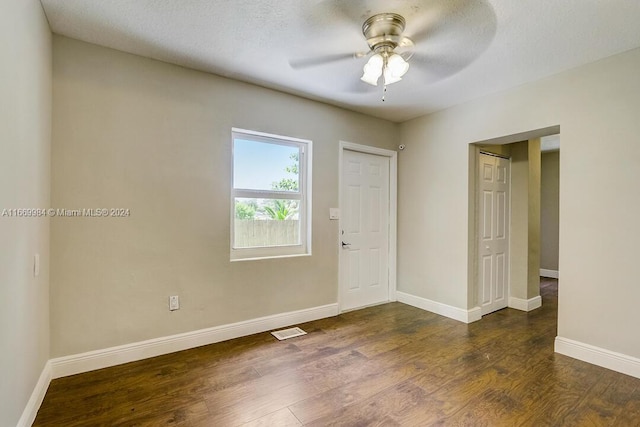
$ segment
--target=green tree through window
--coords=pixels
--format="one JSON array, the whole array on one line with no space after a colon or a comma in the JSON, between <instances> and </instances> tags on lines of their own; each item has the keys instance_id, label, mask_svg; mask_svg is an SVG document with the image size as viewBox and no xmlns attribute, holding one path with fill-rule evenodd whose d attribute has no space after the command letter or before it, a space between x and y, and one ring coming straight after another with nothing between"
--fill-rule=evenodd
<instances>
[{"instance_id":1,"label":"green tree through window","mask_svg":"<svg viewBox=\"0 0 640 427\"><path fill-rule=\"evenodd\" d=\"M235 218L243 220L251 220L255 218L256 212L258 208L256 200L250 200L249 202L245 202L237 201L235 205Z\"/></svg>"},{"instance_id":2,"label":"green tree through window","mask_svg":"<svg viewBox=\"0 0 640 427\"><path fill-rule=\"evenodd\" d=\"M298 204L296 201L278 200L272 200L270 204L272 206L264 206L263 210L271 219L278 220L286 220L291 218L298 213ZM289 157L294 163L284 168L285 172L296 176L293 178L282 178L280 181L272 183L272 189L279 191L298 191L299 183L298 171L299 171L299 153L292 153Z\"/></svg>"}]
</instances>

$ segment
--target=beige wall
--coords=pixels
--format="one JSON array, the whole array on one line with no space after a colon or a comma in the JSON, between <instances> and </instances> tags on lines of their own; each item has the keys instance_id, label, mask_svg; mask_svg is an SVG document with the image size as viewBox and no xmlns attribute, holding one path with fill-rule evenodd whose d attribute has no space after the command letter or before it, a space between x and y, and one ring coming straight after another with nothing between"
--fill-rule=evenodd
<instances>
[{"instance_id":1,"label":"beige wall","mask_svg":"<svg viewBox=\"0 0 640 427\"><path fill-rule=\"evenodd\" d=\"M559 173L560 151L542 153L541 160L541 255L540 269L559 271L558 259L559 217Z\"/></svg>"},{"instance_id":2,"label":"beige wall","mask_svg":"<svg viewBox=\"0 0 640 427\"><path fill-rule=\"evenodd\" d=\"M23 208L45 208L49 205L50 183L51 81L51 35L39 1L35 0L4 1L0 5L0 138L0 210ZM2 304L0 315L0 426L16 426L49 356L49 221L45 218L20 218L0 216L0 300ZM33 273L33 258L36 253L40 253L41 273L37 278Z\"/></svg>"},{"instance_id":3,"label":"beige wall","mask_svg":"<svg viewBox=\"0 0 640 427\"><path fill-rule=\"evenodd\" d=\"M521 299L527 300L540 295L539 288L540 228L540 160L539 138L527 141L510 144L511 162L511 188L510 283L510 296Z\"/></svg>"},{"instance_id":4,"label":"beige wall","mask_svg":"<svg viewBox=\"0 0 640 427\"><path fill-rule=\"evenodd\" d=\"M398 145L399 130L396 124L270 90L61 37L54 36L54 122L52 164L52 204L59 208L108 207L130 208L132 216L123 219L57 218L52 221L52 355L61 356L337 302L338 258L337 222L329 220L329 208L338 206L338 157L340 140L392 149ZM236 262L229 262L230 163L232 126L313 140L313 255L309 257ZM167 297L180 295L181 310L168 312Z\"/></svg>"},{"instance_id":5,"label":"beige wall","mask_svg":"<svg viewBox=\"0 0 640 427\"><path fill-rule=\"evenodd\" d=\"M640 177L640 144L635 143L640 133L640 80L636 77L640 64L640 50L637 49L529 84L401 124L402 143L407 147L399 156L399 219L398 289L407 293L462 308L468 308L467 297L472 291L468 284L468 144L559 125L562 133L560 224L559 261L563 268L560 298L558 335L563 337L640 358L640 341L636 339L636 304L640 297L637 243L640 239L640 193L636 190ZM620 153L620 156L607 156L602 153Z\"/></svg>"}]
</instances>

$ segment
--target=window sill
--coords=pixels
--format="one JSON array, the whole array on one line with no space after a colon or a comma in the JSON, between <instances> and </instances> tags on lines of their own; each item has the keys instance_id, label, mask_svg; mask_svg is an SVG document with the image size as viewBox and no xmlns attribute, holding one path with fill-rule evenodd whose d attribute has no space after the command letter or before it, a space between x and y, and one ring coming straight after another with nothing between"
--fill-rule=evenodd
<instances>
[{"instance_id":1,"label":"window sill","mask_svg":"<svg viewBox=\"0 0 640 427\"><path fill-rule=\"evenodd\" d=\"M303 257L308 257L312 255L311 253L301 253L303 254L298 254L276 255L269 255L252 257L244 258L231 258L230 261L233 262L250 261L254 261L274 259L292 258Z\"/></svg>"}]
</instances>

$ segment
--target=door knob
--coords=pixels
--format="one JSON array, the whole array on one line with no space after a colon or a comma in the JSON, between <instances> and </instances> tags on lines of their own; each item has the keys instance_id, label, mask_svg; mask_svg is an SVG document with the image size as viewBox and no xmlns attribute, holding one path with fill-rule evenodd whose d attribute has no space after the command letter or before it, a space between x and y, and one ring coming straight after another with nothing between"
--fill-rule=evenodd
<instances>
[{"instance_id":1,"label":"door knob","mask_svg":"<svg viewBox=\"0 0 640 427\"><path fill-rule=\"evenodd\" d=\"M352 244L349 243L345 243L343 240L341 243L343 248L348 247Z\"/></svg>"}]
</instances>

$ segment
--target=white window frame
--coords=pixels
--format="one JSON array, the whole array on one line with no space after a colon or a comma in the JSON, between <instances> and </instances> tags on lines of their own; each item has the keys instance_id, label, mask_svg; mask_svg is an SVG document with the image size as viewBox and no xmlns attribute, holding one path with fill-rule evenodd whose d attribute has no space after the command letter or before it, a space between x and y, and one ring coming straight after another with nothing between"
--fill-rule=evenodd
<instances>
[{"instance_id":1,"label":"white window frame","mask_svg":"<svg viewBox=\"0 0 640 427\"><path fill-rule=\"evenodd\" d=\"M312 149L312 141L308 140L236 128L232 128L231 188L230 209L231 224L230 231L230 261L236 261L301 256L311 256L311 207ZM263 247L241 248L234 248L235 236L235 198L270 198L299 200L300 244ZM266 143L300 147L300 152L298 169L299 187L299 192L269 190L243 189L236 189L234 181L234 154L236 138Z\"/></svg>"}]
</instances>

